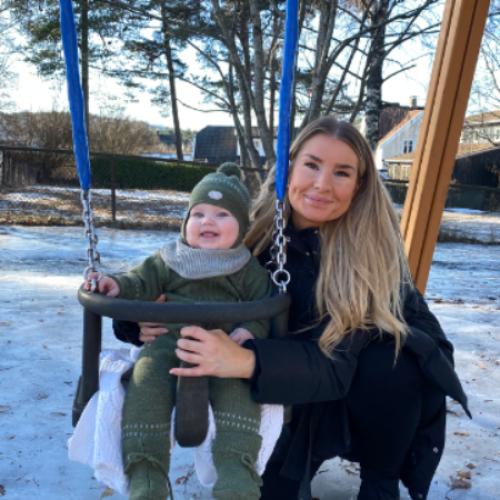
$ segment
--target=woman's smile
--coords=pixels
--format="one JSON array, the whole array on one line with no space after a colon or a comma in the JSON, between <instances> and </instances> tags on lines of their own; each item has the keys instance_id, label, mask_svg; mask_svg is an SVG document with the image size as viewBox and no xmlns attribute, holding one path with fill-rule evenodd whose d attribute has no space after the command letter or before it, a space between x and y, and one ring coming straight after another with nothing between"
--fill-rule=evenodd
<instances>
[{"instance_id":1,"label":"woman's smile","mask_svg":"<svg viewBox=\"0 0 500 500\"><path fill-rule=\"evenodd\" d=\"M304 194L304 199L312 205L325 206L331 203L333 202L329 199L320 197L316 195L312 194Z\"/></svg>"}]
</instances>

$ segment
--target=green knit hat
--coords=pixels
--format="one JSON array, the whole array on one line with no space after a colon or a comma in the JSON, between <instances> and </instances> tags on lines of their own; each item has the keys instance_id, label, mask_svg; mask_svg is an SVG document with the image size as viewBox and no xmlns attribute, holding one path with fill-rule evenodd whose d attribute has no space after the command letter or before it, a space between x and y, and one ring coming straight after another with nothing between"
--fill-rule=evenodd
<instances>
[{"instance_id":1,"label":"green knit hat","mask_svg":"<svg viewBox=\"0 0 500 500\"><path fill-rule=\"evenodd\" d=\"M190 196L188 208L181 230L182 237L185 238L185 226L191 210L196 205L203 203L209 204L224 208L230 212L237 220L239 224L239 235L236 245L242 241L248 229L249 225L250 195L246 187L241 180L241 170L235 163L227 162L220 165L214 173L207 174L193 189Z\"/></svg>"}]
</instances>

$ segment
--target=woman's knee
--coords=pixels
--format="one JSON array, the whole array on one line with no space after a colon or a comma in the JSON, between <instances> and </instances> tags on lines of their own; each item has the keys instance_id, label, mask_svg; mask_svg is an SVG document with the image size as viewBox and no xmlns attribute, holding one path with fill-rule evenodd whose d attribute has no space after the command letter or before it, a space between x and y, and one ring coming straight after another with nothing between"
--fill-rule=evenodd
<instances>
[{"instance_id":1,"label":"woman's knee","mask_svg":"<svg viewBox=\"0 0 500 500\"><path fill-rule=\"evenodd\" d=\"M368 348L366 354L360 357L357 373L347 398L347 402L353 450L353 455L360 461L361 466L374 471L382 478L390 480L399 476L399 472L416 433L422 414L422 396L423 382L421 373L416 361L411 354L401 351L395 362L393 345L380 343Z\"/></svg>"},{"instance_id":2,"label":"woman's knee","mask_svg":"<svg viewBox=\"0 0 500 500\"><path fill-rule=\"evenodd\" d=\"M393 342L377 342L370 345L359 356L357 370L347 398L348 408L356 418L380 420L380 424L403 414L414 414L420 411L423 382L422 375L416 359L412 354L402 349L396 358Z\"/></svg>"}]
</instances>

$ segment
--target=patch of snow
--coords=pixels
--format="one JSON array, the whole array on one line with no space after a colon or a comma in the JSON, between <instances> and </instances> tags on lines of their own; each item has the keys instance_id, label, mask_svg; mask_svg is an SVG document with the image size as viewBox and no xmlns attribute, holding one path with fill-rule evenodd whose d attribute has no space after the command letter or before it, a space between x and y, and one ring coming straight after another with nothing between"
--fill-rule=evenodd
<instances>
[{"instance_id":1,"label":"patch of snow","mask_svg":"<svg viewBox=\"0 0 500 500\"><path fill-rule=\"evenodd\" d=\"M474 215L483 214L487 213L487 212L476 209L462 208L448 208L447 207L446 212L457 213L469 214Z\"/></svg>"},{"instance_id":2,"label":"patch of snow","mask_svg":"<svg viewBox=\"0 0 500 500\"><path fill-rule=\"evenodd\" d=\"M0 226L0 351L0 482L9 500L23 500L32 498L85 500L100 499L106 489L93 479L91 469L67 459L66 442L71 433L71 408L81 364L82 311L76 300L76 293L86 262L86 240L80 227L38 227ZM500 246L442 243L437 245L427 293L429 304L456 348L456 366L469 398L473 420L468 419L458 405L448 401L449 412L446 449L431 488L429 500L492 500L498 498L500 484L500 400L498 393L500 382ZM153 252L176 233L157 231L131 231L99 229L99 247L103 261L103 270L123 270ZM314 482L314 494L324 500L355 499L359 482L355 464L335 459L323 464ZM191 450L176 448L172 459L171 478L176 498L205 500L212 497L194 478ZM460 471L470 471L470 489L450 489L450 477L456 477ZM124 347L112 336L110 319L103 319L103 348ZM402 486L402 499L409 498ZM124 499L114 493L110 498Z\"/></svg>"}]
</instances>

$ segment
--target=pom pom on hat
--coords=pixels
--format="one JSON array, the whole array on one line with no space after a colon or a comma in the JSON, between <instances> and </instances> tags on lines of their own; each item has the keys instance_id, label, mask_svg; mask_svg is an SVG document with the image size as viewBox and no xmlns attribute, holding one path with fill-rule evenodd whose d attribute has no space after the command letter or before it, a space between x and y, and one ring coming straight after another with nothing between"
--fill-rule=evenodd
<instances>
[{"instance_id":1,"label":"pom pom on hat","mask_svg":"<svg viewBox=\"0 0 500 500\"><path fill-rule=\"evenodd\" d=\"M218 167L216 172L222 173L226 175L226 176L230 176L232 175L237 177L237 179L241 180L241 171L239 167L235 163L231 162L225 162Z\"/></svg>"}]
</instances>

